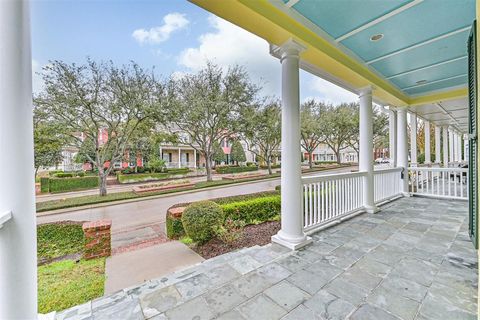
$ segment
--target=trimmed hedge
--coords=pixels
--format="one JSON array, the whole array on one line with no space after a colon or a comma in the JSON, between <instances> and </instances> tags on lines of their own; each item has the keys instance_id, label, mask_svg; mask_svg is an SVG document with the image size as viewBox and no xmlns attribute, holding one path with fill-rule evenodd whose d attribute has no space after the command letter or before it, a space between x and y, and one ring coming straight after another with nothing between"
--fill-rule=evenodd
<instances>
[{"instance_id":1,"label":"trimmed hedge","mask_svg":"<svg viewBox=\"0 0 480 320\"><path fill-rule=\"evenodd\" d=\"M234 220L242 220L249 224L272 220L280 215L281 205L280 194L276 191L271 192L257 193L253 194L221 198L210 200L218 204L219 204L223 211L224 215L224 219L230 218ZM166 221L166 225L167 237L171 239L176 239L185 235L185 230L183 225L179 216L175 217L167 214ZM171 207L171 208L188 206L190 204L178 204Z\"/></svg>"},{"instance_id":2,"label":"trimmed hedge","mask_svg":"<svg viewBox=\"0 0 480 320\"><path fill-rule=\"evenodd\" d=\"M167 238L172 239L179 239L179 238L184 236L185 235L185 231L182 222L181 217L178 217L167 215L166 222L166 232Z\"/></svg>"},{"instance_id":3,"label":"trimmed hedge","mask_svg":"<svg viewBox=\"0 0 480 320\"><path fill-rule=\"evenodd\" d=\"M272 164L271 167L271 169L277 169L281 168L281 165L279 164ZM263 169L268 169L268 166L266 165L261 165L260 168Z\"/></svg>"},{"instance_id":4,"label":"trimmed hedge","mask_svg":"<svg viewBox=\"0 0 480 320\"><path fill-rule=\"evenodd\" d=\"M60 178L49 178L49 192L54 193L73 191L78 190L95 188L99 186L99 177L88 176L86 177Z\"/></svg>"},{"instance_id":5,"label":"trimmed hedge","mask_svg":"<svg viewBox=\"0 0 480 320\"><path fill-rule=\"evenodd\" d=\"M117 174L117 180L121 183L129 183L142 182L160 180L167 179L172 176L171 175L171 174L164 172L166 173L145 173L139 174L141 173L135 174L120 174L122 173Z\"/></svg>"},{"instance_id":6,"label":"trimmed hedge","mask_svg":"<svg viewBox=\"0 0 480 320\"><path fill-rule=\"evenodd\" d=\"M215 171L220 174L239 173L244 172L255 171L259 170L257 166L216 166Z\"/></svg>"},{"instance_id":7,"label":"trimmed hedge","mask_svg":"<svg viewBox=\"0 0 480 320\"><path fill-rule=\"evenodd\" d=\"M190 172L191 170L188 168L169 168L171 169L167 169L167 173L172 174L185 174Z\"/></svg>"},{"instance_id":8,"label":"trimmed hedge","mask_svg":"<svg viewBox=\"0 0 480 320\"><path fill-rule=\"evenodd\" d=\"M281 210L281 200L279 195L276 196L264 197L244 201L225 204L221 206L226 217L235 220L242 220L249 224L258 221L267 221L272 219L279 215Z\"/></svg>"},{"instance_id":9,"label":"trimmed hedge","mask_svg":"<svg viewBox=\"0 0 480 320\"><path fill-rule=\"evenodd\" d=\"M50 178L48 177L41 177L40 180L40 185L41 193L48 193L50 189L49 184Z\"/></svg>"}]
</instances>

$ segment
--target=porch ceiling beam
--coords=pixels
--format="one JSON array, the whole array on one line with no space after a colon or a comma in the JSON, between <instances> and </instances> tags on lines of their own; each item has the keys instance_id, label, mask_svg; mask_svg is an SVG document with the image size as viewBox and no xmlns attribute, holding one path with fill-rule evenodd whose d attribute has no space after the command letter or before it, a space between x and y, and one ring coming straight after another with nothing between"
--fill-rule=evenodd
<instances>
[{"instance_id":1,"label":"porch ceiling beam","mask_svg":"<svg viewBox=\"0 0 480 320\"><path fill-rule=\"evenodd\" d=\"M409 3L389 12L388 13L377 18L353 30L352 30L345 34L335 39L336 43L344 40L360 32L373 26L394 16L408 9L417 5L422 2L424 1L422 0L415 0L411 2L409 2ZM290 0L289 3L293 1L297 2L298 0L297 1L293 0Z\"/></svg>"},{"instance_id":2,"label":"porch ceiling beam","mask_svg":"<svg viewBox=\"0 0 480 320\"><path fill-rule=\"evenodd\" d=\"M438 83L444 81L458 78L463 77L468 75L466 74L462 74L458 75L441 79L440 79L433 81L419 84L407 87L402 88L402 90L405 90L420 87L432 84Z\"/></svg>"},{"instance_id":3,"label":"porch ceiling beam","mask_svg":"<svg viewBox=\"0 0 480 320\"><path fill-rule=\"evenodd\" d=\"M366 62L366 64L371 64L402 53L418 48L422 46L430 44L457 34L470 30L471 26L466 26L459 29L453 31L425 41L420 42L415 44L396 51L390 53L376 58Z\"/></svg>"},{"instance_id":4,"label":"porch ceiling beam","mask_svg":"<svg viewBox=\"0 0 480 320\"><path fill-rule=\"evenodd\" d=\"M285 4L286 6L290 8L300 1L301 0L290 0L286 3Z\"/></svg>"},{"instance_id":5,"label":"porch ceiling beam","mask_svg":"<svg viewBox=\"0 0 480 320\"><path fill-rule=\"evenodd\" d=\"M440 102L437 102L436 104L445 114L449 116L452 121L454 121L457 126L459 126L459 122L442 106Z\"/></svg>"},{"instance_id":6,"label":"porch ceiling beam","mask_svg":"<svg viewBox=\"0 0 480 320\"><path fill-rule=\"evenodd\" d=\"M467 55L451 59L437 63L414 69L400 73L387 77L385 78L388 79L392 79L401 76L409 74L416 72L425 70L443 65L451 63L457 61L462 60L467 58Z\"/></svg>"}]
</instances>

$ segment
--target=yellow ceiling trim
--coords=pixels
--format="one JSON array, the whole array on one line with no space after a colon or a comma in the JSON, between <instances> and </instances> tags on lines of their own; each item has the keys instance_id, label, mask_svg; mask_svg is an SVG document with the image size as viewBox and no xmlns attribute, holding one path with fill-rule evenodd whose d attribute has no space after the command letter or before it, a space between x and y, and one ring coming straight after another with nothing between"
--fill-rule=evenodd
<instances>
[{"instance_id":1,"label":"yellow ceiling trim","mask_svg":"<svg viewBox=\"0 0 480 320\"><path fill-rule=\"evenodd\" d=\"M452 90L449 91L441 92L433 94L421 96L415 98L411 98L408 105L416 105L429 104L437 102L451 100L461 98L468 96L468 88L460 88Z\"/></svg>"},{"instance_id":2,"label":"yellow ceiling trim","mask_svg":"<svg viewBox=\"0 0 480 320\"><path fill-rule=\"evenodd\" d=\"M274 6L268 0L231 0L227 1L213 0L188 0L222 18L227 20L275 45L280 45L292 38L306 45L307 49L301 53L301 59L342 80L354 88L362 88L372 84L374 88L374 96L383 103L400 107L411 104L432 103L436 97L440 99L436 101L458 98L459 90L450 91L454 97L448 99L450 92L441 93L411 98L393 85L389 81L378 75L363 64L345 53L337 47ZM462 95L466 95L464 90Z\"/></svg>"}]
</instances>

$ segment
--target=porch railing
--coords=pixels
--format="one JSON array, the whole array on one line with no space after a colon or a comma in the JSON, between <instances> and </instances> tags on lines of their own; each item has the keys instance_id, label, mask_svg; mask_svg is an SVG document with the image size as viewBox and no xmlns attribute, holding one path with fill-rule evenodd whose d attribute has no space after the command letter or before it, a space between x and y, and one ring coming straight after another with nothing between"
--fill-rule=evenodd
<instances>
[{"instance_id":1,"label":"porch railing","mask_svg":"<svg viewBox=\"0 0 480 320\"><path fill-rule=\"evenodd\" d=\"M438 168L416 167L411 167L409 170L409 192L414 195L418 195L430 197L452 199L468 199L468 192L467 188L468 182L468 168Z\"/></svg>"},{"instance_id":2,"label":"porch railing","mask_svg":"<svg viewBox=\"0 0 480 320\"><path fill-rule=\"evenodd\" d=\"M398 167L394 168L374 170L374 200L376 204L378 204L392 199L401 195L401 173L404 168Z\"/></svg>"},{"instance_id":3,"label":"porch railing","mask_svg":"<svg viewBox=\"0 0 480 320\"><path fill-rule=\"evenodd\" d=\"M307 177L302 177L303 191L303 206L304 228L305 232L317 229L334 221L340 220L344 217L363 210L363 180L366 175L366 172L357 172L353 173L337 174Z\"/></svg>"}]
</instances>

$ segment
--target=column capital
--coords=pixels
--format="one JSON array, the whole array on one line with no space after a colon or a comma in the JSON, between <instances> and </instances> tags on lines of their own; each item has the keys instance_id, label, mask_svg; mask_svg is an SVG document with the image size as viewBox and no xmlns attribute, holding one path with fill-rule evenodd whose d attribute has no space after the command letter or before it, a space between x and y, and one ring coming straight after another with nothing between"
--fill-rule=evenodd
<instances>
[{"instance_id":1,"label":"column capital","mask_svg":"<svg viewBox=\"0 0 480 320\"><path fill-rule=\"evenodd\" d=\"M281 45L276 47L272 50L274 54L280 56L280 61L289 56L297 57L299 57L299 54L307 49L307 47L292 38L290 38L285 42Z\"/></svg>"},{"instance_id":2,"label":"column capital","mask_svg":"<svg viewBox=\"0 0 480 320\"><path fill-rule=\"evenodd\" d=\"M372 95L372 91L376 88L372 85L368 85L368 86L360 88L358 91L359 91L359 96L360 98L367 95Z\"/></svg>"}]
</instances>

